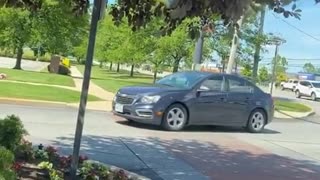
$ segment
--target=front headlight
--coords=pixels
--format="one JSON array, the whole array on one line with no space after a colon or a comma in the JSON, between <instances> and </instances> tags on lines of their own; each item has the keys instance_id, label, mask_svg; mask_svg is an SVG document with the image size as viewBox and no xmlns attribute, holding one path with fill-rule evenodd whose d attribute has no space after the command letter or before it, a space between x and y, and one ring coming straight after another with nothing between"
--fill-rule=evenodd
<instances>
[{"instance_id":1,"label":"front headlight","mask_svg":"<svg viewBox=\"0 0 320 180\"><path fill-rule=\"evenodd\" d=\"M141 103L146 104L150 104L158 102L161 97L157 95L158 96L146 96L142 97L141 102Z\"/></svg>"}]
</instances>

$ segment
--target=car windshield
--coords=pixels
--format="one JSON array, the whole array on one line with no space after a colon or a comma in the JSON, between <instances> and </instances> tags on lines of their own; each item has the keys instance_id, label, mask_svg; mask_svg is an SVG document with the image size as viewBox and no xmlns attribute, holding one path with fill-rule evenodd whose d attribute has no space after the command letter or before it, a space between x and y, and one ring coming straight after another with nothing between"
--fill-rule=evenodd
<instances>
[{"instance_id":1,"label":"car windshield","mask_svg":"<svg viewBox=\"0 0 320 180\"><path fill-rule=\"evenodd\" d=\"M314 82L312 83L315 88L320 88L320 82Z\"/></svg>"},{"instance_id":2,"label":"car windshield","mask_svg":"<svg viewBox=\"0 0 320 180\"><path fill-rule=\"evenodd\" d=\"M176 73L165 77L156 82L156 84L158 84L173 87L185 89L188 89L194 86L201 78L205 77L205 74L197 73L184 72L180 73Z\"/></svg>"}]
</instances>

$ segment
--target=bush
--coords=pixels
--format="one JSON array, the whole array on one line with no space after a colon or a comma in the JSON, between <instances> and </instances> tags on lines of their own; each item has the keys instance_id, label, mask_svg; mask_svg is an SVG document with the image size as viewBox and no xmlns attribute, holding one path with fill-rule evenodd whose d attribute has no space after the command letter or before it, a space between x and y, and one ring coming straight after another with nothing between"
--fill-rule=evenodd
<instances>
[{"instance_id":1,"label":"bush","mask_svg":"<svg viewBox=\"0 0 320 180\"><path fill-rule=\"evenodd\" d=\"M34 160L35 158L35 153L33 148L32 143L26 140L22 140L22 141L17 147L15 151L15 155L16 159L22 159L28 161Z\"/></svg>"},{"instance_id":2,"label":"bush","mask_svg":"<svg viewBox=\"0 0 320 180\"><path fill-rule=\"evenodd\" d=\"M15 174L11 169L12 166L14 162L14 156L10 151L5 148L0 146L0 180L7 179L16 179L16 175Z\"/></svg>"},{"instance_id":3,"label":"bush","mask_svg":"<svg viewBox=\"0 0 320 180\"><path fill-rule=\"evenodd\" d=\"M58 74L65 75L70 75L71 73L71 71L69 70L70 69L62 65L59 65L59 67Z\"/></svg>"},{"instance_id":4,"label":"bush","mask_svg":"<svg viewBox=\"0 0 320 180\"><path fill-rule=\"evenodd\" d=\"M8 150L15 151L16 147L22 142L23 136L27 134L27 131L25 130L23 125L21 121L18 116L10 115L12 116L8 116L4 119L0 120L0 145L8 149Z\"/></svg>"}]
</instances>

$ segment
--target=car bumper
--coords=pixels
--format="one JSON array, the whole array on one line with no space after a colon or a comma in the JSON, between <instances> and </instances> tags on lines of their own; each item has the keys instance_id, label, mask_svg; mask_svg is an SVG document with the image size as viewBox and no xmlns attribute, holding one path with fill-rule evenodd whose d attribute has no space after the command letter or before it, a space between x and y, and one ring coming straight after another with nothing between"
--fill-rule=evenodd
<instances>
[{"instance_id":1,"label":"car bumper","mask_svg":"<svg viewBox=\"0 0 320 180\"><path fill-rule=\"evenodd\" d=\"M159 109L152 105L123 105L123 111L121 112L117 112L115 109L115 103L113 103L112 107L113 113L114 115L128 119L132 120L133 121L146 124L159 125L161 124L162 120L162 116L163 110Z\"/></svg>"}]
</instances>

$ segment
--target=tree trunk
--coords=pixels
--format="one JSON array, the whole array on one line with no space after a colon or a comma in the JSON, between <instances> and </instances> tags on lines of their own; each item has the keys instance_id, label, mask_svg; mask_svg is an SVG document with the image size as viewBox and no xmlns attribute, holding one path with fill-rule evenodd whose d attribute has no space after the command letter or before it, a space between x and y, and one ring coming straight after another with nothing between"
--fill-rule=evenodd
<instances>
[{"instance_id":1,"label":"tree trunk","mask_svg":"<svg viewBox=\"0 0 320 180\"><path fill-rule=\"evenodd\" d=\"M134 64L131 65L130 77L133 77L134 69Z\"/></svg>"},{"instance_id":2,"label":"tree trunk","mask_svg":"<svg viewBox=\"0 0 320 180\"><path fill-rule=\"evenodd\" d=\"M154 70L153 79L153 83L154 85L157 79L157 76L158 70L156 69Z\"/></svg>"},{"instance_id":3,"label":"tree trunk","mask_svg":"<svg viewBox=\"0 0 320 180\"><path fill-rule=\"evenodd\" d=\"M230 52L228 64L227 68L227 72L225 73L230 74L232 73L233 66L235 61L237 50L239 43L239 36L240 28L241 28L244 17L244 15L242 15L240 19L237 21L238 27L236 26L234 26L234 33L232 41L232 44Z\"/></svg>"},{"instance_id":4,"label":"tree trunk","mask_svg":"<svg viewBox=\"0 0 320 180\"><path fill-rule=\"evenodd\" d=\"M181 58L178 58L174 60L173 71L171 72L175 73L178 72L179 68L179 63L180 65Z\"/></svg>"},{"instance_id":5,"label":"tree trunk","mask_svg":"<svg viewBox=\"0 0 320 180\"><path fill-rule=\"evenodd\" d=\"M257 43L259 44L256 44L254 58L253 69L252 73L252 77L255 83L257 81L258 73L258 67L260 59L261 44ZM259 35L262 35L263 33L264 24L265 18L266 8L264 5L263 8L261 12L260 18L259 31Z\"/></svg>"},{"instance_id":6,"label":"tree trunk","mask_svg":"<svg viewBox=\"0 0 320 180\"><path fill-rule=\"evenodd\" d=\"M112 71L112 69L113 63L111 61L110 64L109 70Z\"/></svg>"},{"instance_id":7,"label":"tree trunk","mask_svg":"<svg viewBox=\"0 0 320 180\"><path fill-rule=\"evenodd\" d=\"M119 74L120 70L120 63L118 63L117 66L117 71Z\"/></svg>"},{"instance_id":8,"label":"tree trunk","mask_svg":"<svg viewBox=\"0 0 320 180\"><path fill-rule=\"evenodd\" d=\"M22 69L21 66L22 57L23 53L23 49L22 46L18 48L17 53L16 64L14 68L12 69L17 69L21 70Z\"/></svg>"},{"instance_id":9,"label":"tree trunk","mask_svg":"<svg viewBox=\"0 0 320 180\"><path fill-rule=\"evenodd\" d=\"M201 63L202 59L203 47L204 40L204 36L202 31L200 31L200 34L195 47L195 51L193 57L193 61L194 65L193 66L193 70L196 70Z\"/></svg>"}]
</instances>

